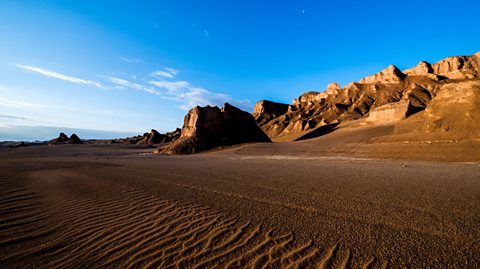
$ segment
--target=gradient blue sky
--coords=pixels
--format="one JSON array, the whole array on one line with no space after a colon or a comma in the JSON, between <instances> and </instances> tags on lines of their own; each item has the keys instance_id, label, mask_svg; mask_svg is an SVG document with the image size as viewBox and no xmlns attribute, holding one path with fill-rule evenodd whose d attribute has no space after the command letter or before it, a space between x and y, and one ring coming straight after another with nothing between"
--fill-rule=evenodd
<instances>
[{"instance_id":1,"label":"gradient blue sky","mask_svg":"<svg viewBox=\"0 0 480 269\"><path fill-rule=\"evenodd\" d=\"M328 83L335 81L343 85L379 71L392 63L403 69L413 66L422 60L434 62L450 55L470 55L480 50L480 2L476 0L438 1L191 1L64 1L0 1L0 140L15 140L32 138L45 139L63 128L77 128L109 131L101 135L97 132L85 133L85 138L117 136L129 133L142 133L152 128L162 131L168 131L181 126L186 110L195 105L221 105L227 101L251 112L255 101L266 99L288 103L306 90L323 91ZM40 132L44 126L49 126L51 133ZM25 130L31 134L19 134L25 125Z\"/></svg>"}]
</instances>

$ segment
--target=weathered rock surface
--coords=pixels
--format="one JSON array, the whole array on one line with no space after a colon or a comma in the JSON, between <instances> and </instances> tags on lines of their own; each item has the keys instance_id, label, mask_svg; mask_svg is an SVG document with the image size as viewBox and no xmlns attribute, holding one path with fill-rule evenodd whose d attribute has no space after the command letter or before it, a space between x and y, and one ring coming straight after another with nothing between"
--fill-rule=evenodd
<instances>
[{"instance_id":1,"label":"weathered rock surface","mask_svg":"<svg viewBox=\"0 0 480 269\"><path fill-rule=\"evenodd\" d=\"M445 77L449 79L469 79L478 78L480 74L480 60L478 53L471 56L459 56L449 57L436 63L432 65L433 71L434 74L439 75Z\"/></svg>"},{"instance_id":2,"label":"weathered rock surface","mask_svg":"<svg viewBox=\"0 0 480 269\"><path fill-rule=\"evenodd\" d=\"M65 134L64 133L60 133L58 138L49 141L48 145L52 145L69 144L81 144L83 143L81 139L75 134L72 134L70 138Z\"/></svg>"},{"instance_id":3,"label":"weathered rock surface","mask_svg":"<svg viewBox=\"0 0 480 269\"><path fill-rule=\"evenodd\" d=\"M404 133L408 138L404 140L412 140L410 137L415 137L443 139L452 139L456 140L469 139L480 139L480 80L471 80L473 81L455 82L446 84L442 86L435 97L429 103L425 110L410 119L403 124L396 127L397 133Z\"/></svg>"},{"instance_id":4,"label":"weathered rock surface","mask_svg":"<svg viewBox=\"0 0 480 269\"><path fill-rule=\"evenodd\" d=\"M384 83L397 83L404 79L406 75L399 70L396 66L392 65L390 65L385 69L378 73L364 78L358 82L364 84L381 82Z\"/></svg>"},{"instance_id":5,"label":"weathered rock surface","mask_svg":"<svg viewBox=\"0 0 480 269\"><path fill-rule=\"evenodd\" d=\"M404 119L409 116L412 110L409 100L402 100L400 101L386 104L373 109L369 112L369 116L367 117L367 121L379 123L380 122L391 122L400 120Z\"/></svg>"},{"instance_id":6,"label":"weathered rock surface","mask_svg":"<svg viewBox=\"0 0 480 269\"><path fill-rule=\"evenodd\" d=\"M289 105L287 104L278 103L266 100L261 100L255 104L254 109L253 115L257 123L261 125L281 115L286 113L288 110Z\"/></svg>"},{"instance_id":7,"label":"weathered rock surface","mask_svg":"<svg viewBox=\"0 0 480 269\"><path fill-rule=\"evenodd\" d=\"M325 125L332 124L358 119L365 117L371 123L399 120L414 114L429 107L429 103L435 99L440 89L447 85L452 88L455 83L480 79L480 52L470 56L461 56L449 57L434 64L422 61L415 67L401 71L393 65L378 73L363 79L358 83L353 82L342 88L336 83L331 83L324 92L307 92L296 98L288 108L287 112L281 115L262 115L263 119L257 122L264 132L273 140L294 140L306 133Z\"/></svg>"},{"instance_id":8,"label":"weathered rock surface","mask_svg":"<svg viewBox=\"0 0 480 269\"><path fill-rule=\"evenodd\" d=\"M222 109L210 106L202 107L197 106L189 111L184 120L184 124L181 133L181 137L170 146L158 150L157 153L174 154L185 154L194 153L218 147L253 142L271 142L268 137L256 124L255 119L252 115L226 103Z\"/></svg>"}]
</instances>

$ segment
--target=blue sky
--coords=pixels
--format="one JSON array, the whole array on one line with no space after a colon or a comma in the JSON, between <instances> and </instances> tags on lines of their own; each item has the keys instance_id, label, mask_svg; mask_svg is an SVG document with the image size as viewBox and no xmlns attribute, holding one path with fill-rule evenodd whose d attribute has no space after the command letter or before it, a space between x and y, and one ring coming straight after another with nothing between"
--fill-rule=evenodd
<instances>
[{"instance_id":1,"label":"blue sky","mask_svg":"<svg viewBox=\"0 0 480 269\"><path fill-rule=\"evenodd\" d=\"M0 1L0 140L47 139L62 128L75 128L108 131L102 133L101 137L113 137L125 134L142 133L153 128L164 132L182 126L184 116L189 108L196 105L219 105L228 102L250 112L255 102L264 99L289 103L304 91L323 91L328 83L335 81L343 85L379 71L392 63L402 69L410 67L422 60L433 62L451 55L470 55L480 50L480 21L478 14L480 4L477 0L438 1L169 1ZM85 138L100 137L99 132L85 132ZM51 132L40 132L46 125ZM23 125L26 134L20 134Z\"/></svg>"}]
</instances>

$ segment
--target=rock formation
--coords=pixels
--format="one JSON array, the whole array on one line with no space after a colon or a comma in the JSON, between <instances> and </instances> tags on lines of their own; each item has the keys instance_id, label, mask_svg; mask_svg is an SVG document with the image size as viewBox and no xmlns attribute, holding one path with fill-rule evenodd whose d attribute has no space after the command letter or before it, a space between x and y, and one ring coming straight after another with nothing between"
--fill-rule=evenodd
<instances>
[{"instance_id":1,"label":"rock formation","mask_svg":"<svg viewBox=\"0 0 480 269\"><path fill-rule=\"evenodd\" d=\"M380 122L391 122L400 120L404 119L410 115L412 110L411 109L410 100L402 100L400 101L386 104L373 109L369 112L369 116L367 117L367 121L379 123Z\"/></svg>"},{"instance_id":2,"label":"rock formation","mask_svg":"<svg viewBox=\"0 0 480 269\"><path fill-rule=\"evenodd\" d=\"M222 146L226 146L244 143L257 142L271 142L268 137L257 125L254 117L250 114L230 105L226 102L222 109L210 106L202 107L197 106L189 111L184 120L184 124L181 133L181 137L170 146L158 149L157 153L174 154L186 154L198 152Z\"/></svg>"},{"instance_id":3,"label":"rock formation","mask_svg":"<svg viewBox=\"0 0 480 269\"><path fill-rule=\"evenodd\" d=\"M153 145L163 143L169 143L179 138L180 137L181 129L177 128L175 131L169 132L162 134L157 131L153 129L149 132L144 134L141 138L136 144L140 144Z\"/></svg>"},{"instance_id":4,"label":"rock formation","mask_svg":"<svg viewBox=\"0 0 480 269\"><path fill-rule=\"evenodd\" d=\"M278 103L266 100L262 100L262 101L257 102L254 107L254 110L253 115L258 124L262 125L263 124L281 115L286 113L288 110L289 105L287 104Z\"/></svg>"},{"instance_id":5,"label":"rock formation","mask_svg":"<svg viewBox=\"0 0 480 269\"><path fill-rule=\"evenodd\" d=\"M364 84L381 82L384 83L397 83L404 79L405 75L405 74L400 71L396 66L392 65L390 65L385 69L378 73L364 78L358 82Z\"/></svg>"},{"instance_id":6,"label":"rock formation","mask_svg":"<svg viewBox=\"0 0 480 269\"><path fill-rule=\"evenodd\" d=\"M429 103L434 100L441 89L447 86L470 80L478 80L480 76L480 52L473 55L449 57L434 64L422 61L415 67L401 71L396 67L391 65L379 73L361 79L358 83L353 82L342 88L336 83L330 83L324 92L306 92L294 100L285 113L281 115L265 112L259 120L259 112L254 112L257 122L264 132L272 139L277 141L288 140L294 140L322 126L358 119L365 117L369 123L399 120L429 107Z\"/></svg>"},{"instance_id":7,"label":"rock formation","mask_svg":"<svg viewBox=\"0 0 480 269\"><path fill-rule=\"evenodd\" d=\"M50 141L49 141L48 145L52 145L69 144L81 144L83 143L81 139L75 134L72 134L70 138L65 134L64 133L60 133L59 137Z\"/></svg>"},{"instance_id":8,"label":"rock formation","mask_svg":"<svg viewBox=\"0 0 480 269\"><path fill-rule=\"evenodd\" d=\"M72 134L69 139L66 143L69 144L82 144L82 140L75 134Z\"/></svg>"}]
</instances>

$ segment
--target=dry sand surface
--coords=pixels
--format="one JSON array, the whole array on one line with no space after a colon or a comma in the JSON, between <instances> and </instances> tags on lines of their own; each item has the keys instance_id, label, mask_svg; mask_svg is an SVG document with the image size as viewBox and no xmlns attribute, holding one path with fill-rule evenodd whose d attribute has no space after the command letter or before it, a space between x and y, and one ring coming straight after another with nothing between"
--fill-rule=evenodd
<instances>
[{"instance_id":1,"label":"dry sand surface","mask_svg":"<svg viewBox=\"0 0 480 269\"><path fill-rule=\"evenodd\" d=\"M302 142L248 145L224 151L187 156L152 156L144 149L121 145L62 145L0 150L0 263L2 268L254 268L399 268L480 268L480 164L476 162L437 162L371 159L361 149L345 146L336 152L327 147L312 153L308 148L322 140L314 139ZM419 153L412 156L394 154L396 158L409 157L421 159ZM426 158L437 159L434 150ZM384 157L378 148L376 157Z\"/></svg>"}]
</instances>

